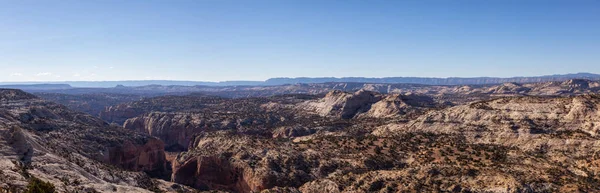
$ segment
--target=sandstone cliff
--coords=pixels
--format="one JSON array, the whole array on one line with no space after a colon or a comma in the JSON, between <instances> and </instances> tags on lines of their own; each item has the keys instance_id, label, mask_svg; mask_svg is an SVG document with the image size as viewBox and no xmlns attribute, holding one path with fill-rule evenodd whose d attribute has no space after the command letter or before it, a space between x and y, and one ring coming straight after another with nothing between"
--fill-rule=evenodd
<instances>
[{"instance_id":1,"label":"sandstone cliff","mask_svg":"<svg viewBox=\"0 0 600 193\"><path fill-rule=\"evenodd\" d=\"M99 119L86 114L73 112L60 105L44 101L27 93L17 90L0 90L0 131L2 138L1 164L3 175L13 176L6 178L0 177L3 187L8 186L22 187L30 175L53 183L63 191L70 191L88 189L95 189L101 191L146 191L142 188L151 188L153 182L145 172L154 175L164 175L166 164L162 142L154 138L129 132L121 128L111 126ZM122 169L111 167L105 164L117 166ZM25 172L7 172L13 170Z\"/></svg>"},{"instance_id":2,"label":"sandstone cliff","mask_svg":"<svg viewBox=\"0 0 600 193\"><path fill-rule=\"evenodd\" d=\"M124 128L148 134L159 138L167 143L167 149L173 151L181 151L186 150L190 142L194 135L203 131L209 131L219 129L230 129L234 128L234 122L222 122L211 124L198 114L184 113L166 113L154 112L126 120L124 124Z\"/></svg>"},{"instance_id":3,"label":"sandstone cliff","mask_svg":"<svg viewBox=\"0 0 600 193\"><path fill-rule=\"evenodd\" d=\"M187 152L179 155L173 165L173 181L179 183L192 186L201 190L217 189L238 192L254 192L278 186L289 186L296 187L312 179L309 168L316 163L307 162L307 156L312 156L306 152L300 152L292 150L284 144L278 144L274 141L253 139L246 136L238 136L230 133L219 132L211 134L206 134L198 137L194 143L194 148ZM283 147L277 145L284 145Z\"/></svg>"},{"instance_id":4,"label":"sandstone cliff","mask_svg":"<svg viewBox=\"0 0 600 193\"><path fill-rule=\"evenodd\" d=\"M389 118L409 114L417 114L421 111L427 108L435 108L436 102L429 97L410 94L411 95L391 94L386 95L374 92L363 90L358 91L354 93L348 93L337 90L329 92L325 97L320 99L307 101L297 105L297 110L305 112L314 112L322 116L331 116L346 119L358 117Z\"/></svg>"},{"instance_id":5,"label":"sandstone cliff","mask_svg":"<svg viewBox=\"0 0 600 193\"><path fill-rule=\"evenodd\" d=\"M300 109L305 110L314 111L322 116L333 116L347 119L352 118L357 114L365 112L369 110L371 105L379 100L380 100L381 96L377 93L372 92L363 90L358 91L354 93L347 93L337 90L329 92L324 98L314 101L309 101L299 106Z\"/></svg>"}]
</instances>

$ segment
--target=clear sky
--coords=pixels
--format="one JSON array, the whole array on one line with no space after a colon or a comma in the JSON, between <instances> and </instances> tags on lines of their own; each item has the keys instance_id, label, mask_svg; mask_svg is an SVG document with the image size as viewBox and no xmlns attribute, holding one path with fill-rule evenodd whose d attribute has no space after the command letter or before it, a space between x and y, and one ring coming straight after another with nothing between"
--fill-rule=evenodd
<instances>
[{"instance_id":1,"label":"clear sky","mask_svg":"<svg viewBox=\"0 0 600 193\"><path fill-rule=\"evenodd\" d=\"M441 0L437 1L379 0L238 0L119 0L46 0L32 1L0 0L0 81L115 80L132 80L155 79L219 81L226 80L262 80L273 77L340 77L353 76L376 77L403 76L434 77L459 77L490 76L503 77L558 74L580 72L600 73L600 1L594 0L524 0Z\"/></svg>"}]
</instances>

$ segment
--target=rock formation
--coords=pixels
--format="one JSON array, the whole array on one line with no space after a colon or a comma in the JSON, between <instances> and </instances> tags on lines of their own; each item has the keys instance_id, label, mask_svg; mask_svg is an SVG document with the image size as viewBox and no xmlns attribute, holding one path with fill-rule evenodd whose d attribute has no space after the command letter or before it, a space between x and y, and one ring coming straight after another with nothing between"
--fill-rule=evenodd
<instances>
[{"instance_id":1,"label":"rock formation","mask_svg":"<svg viewBox=\"0 0 600 193\"><path fill-rule=\"evenodd\" d=\"M179 96L160 96L108 107L102 116L109 121L124 125L128 131L122 131L90 116L59 110L51 105L20 105L28 109L19 113L6 113L2 118L18 124L20 130L7 128L4 143L12 143L12 160L36 163L37 138L48 139L50 135L58 141L69 141L67 146L54 144L43 146L62 147L64 152L78 152L79 157L152 174L155 168L160 168L157 148L161 148L156 139L143 136L150 135L165 141L166 156L172 163L171 182L190 186L198 190L244 192L494 192L595 192L600 189L600 157L597 152L600 129L600 97L593 93L600 91L600 84L596 81L574 79L560 82L525 83L507 83L492 85L435 86L406 84L341 83L301 84L267 87L193 87L240 98L222 98L196 94ZM16 99L32 97L7 94L7 109L14 108ZM138 182L122 176L106 182L127 181L127 186L141 187ZM180 87L153 86L173 90L185 89ZM158 187L164 187L163 183L152 181ZM113 137L106 132L128 137Z\"/></svg>"},{"instance_id":2,"label":"rock formation","mask_svg":"<svg viewBox=\"0 0 600 193\"><path fill-rule=\"evenodd\" d=\"M100 119L81 113L70 111L63 106L41 100L30 94L17 90L0 90L0 167L2 171L0 175L0 187L24 188L28 177L33 176L52 183L61 191L88 191L92 189L99 191L130 191L143 192L157 184L151 180L147 174L140 172L147 172L152 175L164 175L166 165L163 143L152 137L136 134L117 127L111 127ZM110 167L106 164L114 165L118 167Z\"/></svg>"},{"instance_id":3,"label":"rock formation","mask_svg":"<svg viewBox=\"0 0 600 193\"><path fill-rule=\"evenodd\" d=\"M239 192L248 192L259 191L277 186L289 186L296 187L312 179L309 168L313 163L305 161L308 155L304 152L298 152L269 140L258 140L243 136L236 136L230 133L218 132L197 137L191 150L179 155L173 165L173 181L203 190L218 189Z\"/></svg>"},{"instance_id":4,"label":"rock formation","mask_svg":"<svg viewBox=\"0 0 600 193\"><path fill-rule=\"evenodd\" d=\"M317 100L307 101L301 104L299 104L297 108L302 111L312 111L322 116L331 116L346 119L357 117L371 117L378 118L395 117L411 113L416 113L424 108L432 108L436 106L436 103L430 98L426 96L409 95L393 94L385 95L369 91L361 90L354 93L347 93L339 90L329 91L325 97Z\"/></svg>"},{"instance_id":5,"label":"rock formation","mask_svg":"<svg viewBox=\"0 0 600 193\"><path fill-rule=\"evenodd\" d=\"M369 110L371 105L379 100L382 97L376 93L368 91L362 90L358 91L354 93L347 93L337 90L335 90L330 92L323 98L315 102L310 101L303 104L298 108L303 108L317 112L320 116L332 116L339 117L347 119L352 118L357 114L365 112Z\"/></svg>"},{"instance_id":6,"label":"rock formation","mask_svg":"<svg viewBox=\"0 0 600 193\"><path fill-rule=\"evenodd\" d=\"M197 114L185 113L169 113L153 112L144 115L128 119L124 123L124 128L148 134L159 138L167 143L167 149L173 151L181 151L186 150L191 140L195 134L205 131L209 131L219 129L231 129L234 125L227 123L219 122L212 124L208 121L204 120L203 117Z\"/></svg>"},{"instance_id":7,"label":"rock formation","mask_svg":"<svg viewBox=\"0 0 600 193\"><path fill-rule=\"evenodd\" d=\"M356 116L342 129L311 130L309 125L284 126L273 129L273 135L277 140L243 134L235 131L210 132L197 136L187 152L181 153L174 162L173 181L205 190L217 189L239 192L381 192L414 191L483 192L538 192L591 191L600 187L597 176L600 166L596 150L597 148L600 98L594 94L568 97L504 97L441 109L431 108L413 120L406 122L379 122L371 117ZM341 115L344 104L353 94L333 91L322 99L308 101L328 104L327 115ZM381 100L372 103L370 110L380 102L400 107L423 106L415 103L402 95L381 96ZM338 105L339 109L329 107Z\"/></svg>"}]
</instances>

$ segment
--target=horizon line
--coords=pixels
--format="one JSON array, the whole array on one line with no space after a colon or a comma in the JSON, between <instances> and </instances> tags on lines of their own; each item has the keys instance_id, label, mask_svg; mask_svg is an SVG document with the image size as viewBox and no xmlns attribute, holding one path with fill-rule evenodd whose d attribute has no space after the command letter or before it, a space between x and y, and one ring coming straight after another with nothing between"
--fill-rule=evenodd
<instances>
[{"instance_id":1,"label":"horizon line","mask_svg":"<svg viewBox=\"0 0 600 193\"><path fill-rule=\"evenodd\" d=\"M412 76L400 76L378 77L365 77L357 76L335 77L309 77L305 76L295 77L275 77L269 78L265 80L231 80L217 81L195 80L187 80L165 79L143 79L121 80L46 80L48 81L40 80L12 81L0 81L0 83L50 83L73 82L125 82L148 81L160 81L183 82L194 82L215 83L238 82L266 82L273 79L301 79L305 78L310 79L315 79L330 78L335 79L354 78L375 79L398 78L411 78L434 79L463 79L484 78L499 79L522 78L527 78L555 76L582 75L587 75L600 76L600 74L593 73L587 72L579 72L577 73L556 74L546 75L522 76L500 77L485 76L473 77L430 77L422 76L424 77Z\"/></svg>"}]
</instances>

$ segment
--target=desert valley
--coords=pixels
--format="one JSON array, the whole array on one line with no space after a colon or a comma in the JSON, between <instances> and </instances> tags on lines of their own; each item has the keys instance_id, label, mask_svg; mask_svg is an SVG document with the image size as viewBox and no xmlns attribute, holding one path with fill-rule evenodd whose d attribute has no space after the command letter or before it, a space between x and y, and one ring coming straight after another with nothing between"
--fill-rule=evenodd
<instances>
[{"instance_id":1,"label":"desert valley","mask_svg":"<svg viewBox=\"0 0 600 193\"><path fill-rule=\"evenodd\" d=\"M298 192L306 193L329 192L600 192L600 94L600 82L583 79L544 82L458 85L434 85L336 82L291 84L271 86L120 86L112 88L94 88L26 89L0 89L0 168L0 187L7 192L29 190L33 179L60 192Z\"/></svg>"}]
</instances>

